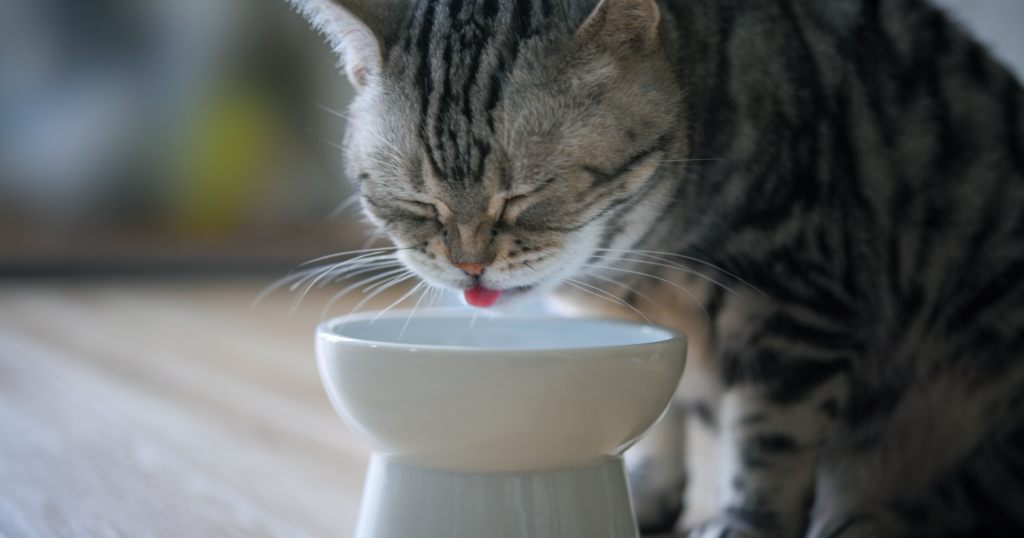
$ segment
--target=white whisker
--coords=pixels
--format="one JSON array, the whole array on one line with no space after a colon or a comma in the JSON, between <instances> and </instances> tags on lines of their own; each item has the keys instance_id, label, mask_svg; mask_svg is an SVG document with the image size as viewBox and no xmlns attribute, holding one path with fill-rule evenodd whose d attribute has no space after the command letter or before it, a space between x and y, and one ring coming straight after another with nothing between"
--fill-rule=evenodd
<instances>
[{"instance_id":1,"label":"white whisker","mask_svg":"<svg viewBox=\"0 0 1024 538\"><path fill-rule=\"evenodd\" d=\"M650 324L654 324L640 311L625 301L602 289L571 278L567 278L562 282L595 296L627 307L631 309L639 315ZM590 288L605 295L600 295L593 291L584 288Z\"/></svg>"},{"instance_id":2,"label":"white whisker","mask_svg":"<svg viewBox=\"0 0 1024 538\"><path fill-rule=\"evenodd\" d=\"M704 312L710 321L710 316L699 300L687 289L675 283L663 278L645 273L622 268L600 266L588 264L584 264L583 267L591 267L599 269L612 270L631 273L662 281L678 288L683 291L694 299Z\"/></svg>"},{"instance_id":3,"label":"white whisker","mask_svg":"<svg viewBox=\"0 0 1024 538\"><path fill-rule=\"evenodd\" d=\"M642 259L630 258L626 258L619 256L606 256L595 254L590 257L594 258L620 260L676 269L686 273L700 277L721 287L734 295L738 295L732 288L704 274L678 263L662 259L652 254L639 253L638 255L649 257L664 263L659 263Z\"/></svg>"},{"instance_id":4,"label":"white whisker","mask_svg":"<svg viewBox=\"0 0 1024 538\"><path fill-rule=\"evenodd\" d=\"M400 262L393 260L363 260L356 263L351 263L345 262L338 264L330 265L323 268L315 280L328 279L324 282L343 280L348 274L357 272L369 267L384 268L390 266L395 266L400 265ZM307 277L302 281L292 285L292 292L296 289L309 278Z\"/></svg>"},{"instance_id":5,"label":"white whisker","mask_svg":"<svg viewBox=\"0 0 1024 538\"><path fill-rule=\"evenodd\" d=\"M417 301L414 305L403 327L398 336L398 340L401 340L405 332L419 305L427 293L432 290L430 287L426 287L421 293ZM417 287L426 284L425 282L421 282Z\"/></svg>"},{"instance_id":6,"label":"white whisker","mask_svg":"<svg viewBox=\"0 0 1024 538\"><path fill-rule=\"evenodd\" d=\"M315 273L315 269L288 274L268 286L256 296L250 305L250 311L254 311L265 298L278 289L296 279L303 279L308 277L308 274Z\"/></svg>"},{"instance_id":7,"label":"white whisker","mask_svg":"<svg viewBox=\"0 0 1024 538\"><path fill-rule=\"evenodd\" d=\"M403 295L389 306L377 313L371 321L371 324L381 317L385 313L395 306L403 301L409 297L426 284L423 280Z\"/></svg>"},{"instance_id":8,"label":"white whisker","mask_svg":"<svg viewBox=\"0 0 1024 538\"><path fill-rule=\"evenodd\" d=\"M380 253L386 251L392 251L401 250L396 247L381 247L383 248L364 249L341 252L323 256L302 263L297 267L302 267L325 260L336 257L357 254L367 254Z\"/></svg>"},{"instance_id":9,"label":"white whisker","mask_svg":"<svg viewBox=\"0 0 1024 538\"><path fill-rule=\"evenodd\" d=\"M350 263L345 263L328 269L327 273L331 280L337 282L345 279L350 275L360 272L367 268L383 268L402 265L400 261L390 258L382 258L380 259L369 259L361 260Z\"/></svg>"},{"instance_id":10,"label":"white whisker","mask_svg":"<svg viewBox=\"0 0 1024 538\"><path fill-rule=\"evenodd\" d=\"M342 273L331 279L330 282L337 283L343 282L353 277L370 272L378 272L382 270L397 267L403 267L401 263L393 262L388 263L382 262L372 264L368 264L354 268L348 268ZM326 285L326 281L320 284L321 287Z\"/></svg>"},{"instance_id":11,"label":"white whisker","mask_svg":"<svg viewBox=\"0 0 1024 538\"><path fill-rule=\"evenodd\" d=\"M582 272L590 277L599 279L619 286L645 299L661 311L667 313L664 308L659 305L658 303L648 296L637 290L616 280L592 273L584 271Z\"/></svg>"},{"instance_id":12,"label":"white whisker","mask_svg":"<svg viewBox=\"0 0 1024 538\"><path fill-rule=\"evenodd\" d=\"M321 320L325 317L327 312L333 304L343 296L355 289L359 287L378 280L390 278L399 273L403 272L405 269L398 269L371 276L350 285L333 295L326 304L321 313Z\"/></svg>"},{"instance_id":13,"label":"white whisker","mask_svg":"<svg viewBox=\"0 0 1024 538\"><path fill-rule=\"evenodd\" d=\"M641 250L618 249L596 248L594 249L576 249L586 251L595 251L625 253L646 254L681 258L708 266L746 285L765 296L768 297L768 294L760 290L748 282L722 268L708 262L689 256L674 253L657 251Z\"/></svg>"},{"instance_id":14,"label":"white whisker","mask_svg":"<svg viewBox=\"0 0 1024 538\"><path fill-rule=\"evenodd\" d=\"M294 303L292 309L293 312L304 297L305 297L313 286L326 277L330 276L327 281L336 277L331 275L337 271L344 273L348 265L358 261L362 260L364 262L356 265L356 268L364 267L363 263L370 263L365 261L366 257L375 258L381 258L388 259L391 255L382 255L374 256L371 252L350 260L346 260L330 266L309 283ZM395 262L388 261L386 265L390 265Z\"/></svg>"},{"instance_id":15,"label":"white whisker","mask_svg":"<svg viewBox=\"0 0 1024 538\"><path fill-rule=\"evenodd\" d=\"M350 314L354 313L374 297L385 290L406 280L415 276L415 272L408 271L403 275L400 274L376 289L371 293L362 299L352 310Z\"/></svg>"},{"instance_id":16,"label":"white whisker","mask_svg":"<svg viewBox=\"0 0 1024 538\"><path fill-rule=\"evenodd\" d=\"M324 272L328 270L322 266L318 266L302 272L301 277L289 286L289 291L293 292L300 288L308 281L319 276Z\"/></svg>"},{"instance_id":17,"label":"white whisker","mask_svg":"<svg viewBox=\"0 0 1024 538\"><path fill-rule=\"evenodd\" d=\"M315 106L338 116L348 121L350 119L340 112L324 105L320 103L314 103Z\"/></svg>"},{"instance_id":18,"label":"white whisker","mask_svg":"<svg viewBox=\"0 0 1024 538\"><path fill-rule=\"evenodd\" d=\"M328 215L328 220L333 220L339 217L350 207L357 202L361 200L361 193L356 193L349 197Z\"/></svg>"},{"instance_id":19,"label":"white whisker","mask_svg":"<svg viewBox=\"0 0 1024 538\"><path fill-rule=\"evenodd\" d=\"M557 294L552 294L551 296L554 300L558 301L567 312L578 312L578 309L570 306ZM598 320L595 316L589 314L585 314L585 316L580 316L593 320ZM563 286L567 286L567 282L562 281L557 284L556 289Z\"/></svg>"},{"instance_id":20,"label":"white whisker","mask_svg":"<svg viewBox=\"0 0 1024 538\"><path fill-rule=\"evenodd\" d=\"M382 231L378 230L374 230L371 234L366 243L364 244L363 249L369 249L375 242L383 237ZM396 248L396 250L402 250L401 248L391 247L383 247L386 248Z\"/></svg>"},{"instance_id":21,"label":"white whisker","mask_svg":"<svg viewBox=\"0 0 1024 538\"><path fill-rule=\"evenodd\" d=\"M348 121L351 121L349 117L336 110L319 103L315 103L316 106ZM396 155L400 155L401 153L395 145L389 140L382 136L375 137L375 139L393 149ZM406 161L403 162L408 165L411 164Z\"/></svg>"}]
</instances>

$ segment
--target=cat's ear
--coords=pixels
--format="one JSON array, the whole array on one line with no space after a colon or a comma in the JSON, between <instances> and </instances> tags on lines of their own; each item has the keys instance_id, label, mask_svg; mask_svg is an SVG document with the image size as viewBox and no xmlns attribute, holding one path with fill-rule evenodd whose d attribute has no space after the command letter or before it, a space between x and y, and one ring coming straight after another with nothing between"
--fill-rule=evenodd
<instances>
[{"instance_id":1,"label":"cat's ear","mask_svg":"<svg viewBox=\"0 0 1024 538\"><path fill-rule=\"evenodd\" d=\"M573 40L580 46L602 45L614 49L627 49L642 48L656 41L660 14L659 10L654 0L601 0L596 7L578 29Z\"/></svg>"},{"instance_id":2,"label":"cat's ear","mask_svg":"<svg viewBox=\"0 0 1024 538\"><path fill-rule=\"evenodd\" d=\"M401 0L290 0L313 26L328 37L334 50L341 58L350 81L357 90L361 91L376 77L380 75L383 65L383 52L394 34L399 20L403 14Z\"/></svg>"}]
</instances>

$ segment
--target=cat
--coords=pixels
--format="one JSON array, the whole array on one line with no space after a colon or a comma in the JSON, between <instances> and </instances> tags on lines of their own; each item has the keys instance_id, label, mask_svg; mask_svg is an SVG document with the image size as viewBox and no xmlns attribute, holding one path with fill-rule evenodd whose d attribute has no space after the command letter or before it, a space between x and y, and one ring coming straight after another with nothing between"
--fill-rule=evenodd
<instances>
[{"instance_id":1,"label":"cat","mask_svg":"<svg viewBox=\"0 0 1024 538\"><path fill-rule=\"evenodd\" d=\"M600 302L688 332L691 358L680 394L681 409L696 412L718 431L718 515L691 531L695 537L813 537L1024 536L1024 90L1005 68L933 6L913 0L290 0L330 40L356 90L343 143L345 170L356 186L365 215L395 243L397 259L431 286L463 291L468 304L506 309L564 288L582 309ZM674 412L627 461L638 516L645 531L670 530L682 510L682 412Z\"/></svg>"}]
</instances>

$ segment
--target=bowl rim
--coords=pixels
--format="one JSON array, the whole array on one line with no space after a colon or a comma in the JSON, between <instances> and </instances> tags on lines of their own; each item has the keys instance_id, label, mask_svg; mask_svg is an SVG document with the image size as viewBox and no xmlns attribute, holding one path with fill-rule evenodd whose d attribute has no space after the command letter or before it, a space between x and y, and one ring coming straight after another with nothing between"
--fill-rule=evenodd
<instances>
[{"instance_id":1,"label":"bowl rim","mask_svg":"<svg viewBox=\"0 0 1024 538\"><path fill-rule=\"evenodd\" d=\"M342 322L362 321L376 317L387 318L402 318L410 316L410 309L392 309L385 311L371 311L339 316L322 321L316 328L316 339L334 344L343 344L364 346L388 349L418 351L443 351L449 353L501 352L508 354L525 354L571 353L598 350L622 350L654 345L665 345L680 341L688 345L687 334L672 328L651 323L607 317L573 316L547 312L523 312L501 313L495 316L512 318L569 319L588 320L649 328L667 333L667 338L651 342L605 346L538 348L516 348L420 344L367 340L338 334L332 329ZM473 311L456 307L438 307L427 309L416 310L416 317L456 317L473 318Z\"/></svg>"}]
</instances>

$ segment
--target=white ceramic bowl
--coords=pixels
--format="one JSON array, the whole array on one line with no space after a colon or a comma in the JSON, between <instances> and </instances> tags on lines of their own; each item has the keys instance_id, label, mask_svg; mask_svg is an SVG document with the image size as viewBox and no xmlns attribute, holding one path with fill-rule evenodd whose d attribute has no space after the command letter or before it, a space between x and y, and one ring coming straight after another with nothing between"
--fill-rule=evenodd
<instances>
[{"instance_id":1,"label":"white ceramic bowl","mask_svg":"<svg viewBox=\"0 0 1024 538\"><path fill-rule=\"evenodd\" d=\"M374 321L375 313L331 319L318 326L316 341L320 371L330 398L341 417L383 457L422 469L476 473L525 473L581 467L603 463L622 453L659 419L667 407L685 366L686 336L673 330L637 323L528 314L487 317L460 310L439 310L410 317L408 312L387 313Z\"/></svg>"}]
</instances>

